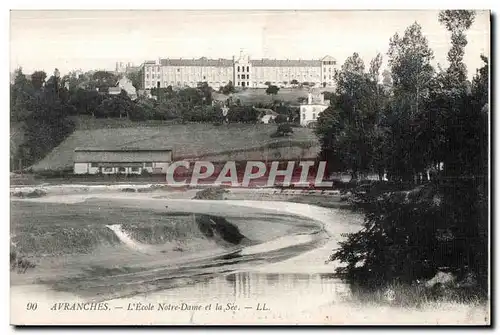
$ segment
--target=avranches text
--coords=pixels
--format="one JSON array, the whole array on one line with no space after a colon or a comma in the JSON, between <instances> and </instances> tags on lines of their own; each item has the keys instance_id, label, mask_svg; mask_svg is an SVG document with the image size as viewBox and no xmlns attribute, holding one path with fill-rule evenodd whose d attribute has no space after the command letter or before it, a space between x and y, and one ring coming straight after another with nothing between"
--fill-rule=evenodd
<instances>
[{"instance_id":1,"label":"avranches text","mask_svg":"<svg viewBox=\"0 0 500 335\"><path fill-rule=\"evenodd\" d=\"M65 302L67 303L54 303L50 309L54 311L105 311L110 310L109 304L107 303L89 303L91 302L83 303L69 303Z\"/></svg>"}]
</instances>

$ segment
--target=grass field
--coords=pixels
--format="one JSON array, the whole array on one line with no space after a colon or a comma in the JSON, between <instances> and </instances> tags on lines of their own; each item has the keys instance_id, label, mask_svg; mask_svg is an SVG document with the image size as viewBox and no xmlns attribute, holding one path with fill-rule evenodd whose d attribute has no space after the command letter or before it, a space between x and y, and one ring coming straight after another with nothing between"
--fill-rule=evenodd
<instances>
[{"instance_id":1,"label":"grass field","mask_svg":"<svg viewBox=\"0 0 500 335\"><path fill-rule=\"evenodd\" d=\"M209 124L176 124L178 125L147 127L140 126L123 128L84 130L77 130L42 160L33 166L34 172L51 170L58 171L73 168L73 152L76 147L129 147L152 148L173 148L174 159L191 158L210 154L225 153L270 147L288 147L292 146L307 147L318 147L318 141L312 130L307 128L294 128L294 132L290 137L272 138L271 134L275 132L277 125L255 124L227 124L216 126Z\"/></svg>"},{"instance_id":2,"label":"grass field","mask_svg":"<svg viewBox=\"0 0 500 335\"><path fill-rule=\"evenodd\" d=\"M234 101L235 100L239 99L243 105L254 105L258 103L271 103L275 100L279 100L285 102L293 104L298 104L298 98L307 98L308 93L308 89L294 88L281 88L277 95L272 96L265 93L265 89L248 89L237 92L232 95ZM328 88L319 88L321 92L331 90Z\"/></svg>"}]
</instances>

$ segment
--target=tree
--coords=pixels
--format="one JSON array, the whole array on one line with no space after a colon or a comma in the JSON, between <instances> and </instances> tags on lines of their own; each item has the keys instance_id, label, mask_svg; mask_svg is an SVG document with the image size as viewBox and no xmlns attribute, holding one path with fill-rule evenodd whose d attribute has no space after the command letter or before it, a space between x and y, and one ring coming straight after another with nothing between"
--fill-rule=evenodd
<instances>
[{"instance_id":1,"label":"tree","mask_svg":"<svg viewBox=\"0 0 500 335\"><path fill-rule=\"evenodd\" d=\"M414 23L405 30L404 36L395 35L390 39L389 56L389 65L391 70L393 85L392 83L393 98L386 111L384 125L388 130L388 138L393 140L387 141L388 149L392 154L388 161L387 169L390 178L394 180L399 179L406 181L413 180L416 176L425 172L428 167L438 162L431 162L427 154L427 147L425 143L429 140L422 136L414 136L415 125L422 123L422 117L426 112L425 105L429 98L429 93L432 85L435 72L431 64L433 53L429 47L427 39L423 34L420 24Z\"/></svg>"},{"instance_id":2,"label":"tree","mask_svg":"<svg viewBox=\"0 0 500 335\"><path fill-rule=\"evenodd\" d=\"M462 60L465 53L465 48L467 44L467 40L465 36L465 33L470 27L474 21L475 15L474 11L466 10L444 10L439 13L439 22L444 25L451 34L452 47L448 53L448 60L450 64L447 71L449 76L458 83L464 83L466 79L466 67Z\"/></svg>"},{"instance_id":3,"label":"tree","mask_svg":"<svg viewBox=\"0 0 500 335\"><path fill-rule=\"evenodd\" d=\"M22 128L24 135L24 140L18 148L15 154L15 160L21 160L23 167L29 166L42 158L63 141L74 129L74 124L67 116L76 114L75 107L69 104L65 99L61 99L60 93L62 88L60 86L60 79L55 76L51 76L46 82L45 86L36 90L26 82L22 71L18 71L14 86L16 93L16 105L14 108L18 109L18 115L23 115L19 119L22 123ZM39 85L40 81L34 84Z\"/></svg>"},{"instance_id":4,"label":"tree","mask_svg":"<svg viewBox=\"0 0 500 335\"><path fill-rule=\"evenodd\" d=\"M35 71L31 76L31 81L33 86L35 90L40 90L43 86L47 77L47 74L43 71Z\"/></svg>"},{"instance_id":5,"label":"tree","mask_svg":"<svg viewBox=\"0 0 500 335\"><path fill-rule=\"evenodd\" d=\"M427 280L444 269L454 274L458 281L470 276L476 280L475 293L485 297L488 293L488 120L488 60L483 56L484 66L478 70L468 90L464 84L460 52L454 42L449 54L458 55L450 64L450 69L436 73L430 64L432 53L419 25L415 23L406 30L403 38L396 34L390 41L389 60L392 79L392 94L385 96L376 95L377 99L364 99L360 96L375 91L374 76L370 75L369 85L362 85L360 71L345 73L347 68L356 69L355 62L343 68L336 79L341 84L337 92L340 100L335 106L353 105L366 110L378 110L375 125L364 140L375 149L369 160L376 171L386 169L392 179L391 183L376 183L360 192L355 187L353 201L365 214L364 228L357 233L349 234L330 258L343 263L335 271L353 284L373 289L395 283L411 284L416 280ZM351 122L345 122L344 110L330 107L320 117L319 123L323 155L342 157L340 161L345 166L353 163L344 157L345 151L339 142L349 147L355 138L361 136ZM442 13L439 20L465 32L472 16L460 14L458 20L453 13ZM423 170L436 165L445 167L430 180L420 178ZM364 114L353 113L350 118L356 119Z\"/></svg>"},{"instance_id":6,"label":"tree","mask_svg":"<svg viewBox=\"0 0 500 335\"><path fill-rule=\"evenodd\" d=\"M104 100L101 103L96 110L95 116L101 118L110 118L108 117L116 118L129 117L133 114L132 118L140 119L136 117L138 114L134 114L135 103L131 101L126 92L123 89L120 94L116 96L109 96ZM144 119L151 119L151 113L148 117L144 114Z\"/></svg>"},{"instance_id":7,"label":"tree","mask_svg":"<svg viewBox=\"0 0 500 335\"><path fill-rule=\"evenodd\" d=\"M392 81L391 72L387 69L383 71L382 75L383 79L382 82L383 88L386 93L388 93L392 91Z\"/></svg>"},{"instance_id":8,"label":"tree","mask_svg":"<svg viewBox=\"0 0 500 335\"><path fill-rule=\"evenodd\" d=\"M271 84L271 82L270 81L266 81L265 84L266 86L270 86Z\"/></svg>"},{"instance_id":9,"label":"tree","mask_svg":"<svg viewBox=\"0 0 500 335\"><path fill-rule=\"evenodd\" d=\"M212 103L212 93L213 89L209 86L207 82L199 82L197 86L198 91L199 91L202 98L202 103L207 105L211 105Z\"/></svg>"},{"instance_id":10,"label":"tree","mask_svg":"<svg viewBox=\"0 0 500 335\"><path fill-rule=\"evenodd\" d=\"M227 117L228 121L231 122L256 123L257 121L259 112L250 106L242 106L234 105L236 106L231 106L228 112Z\"/></svg>"},{"instance_id":11,"label":"tree","mask_svg":"<svg viewBox=\"0 0 500 335\"><path fill-rule=\"evenodd\" d=\"M131 81L133 86L138 90L142 88L143 84L141 72L139 71L133 71L126 74L127 78Z\"/></svg>"},{"instance_id":12,"label":"tree","mask_svg":"<svg viewBox=\"0 0 500 335\"><path fill-rule=\"evenodd\" d=\"M290 124L286 123L283 123L279 124L276 131L273 135L276 136L280 137L284 136L288 136L293 133L293 129Z\"/></svg>"},{"instance_id":13,"label":"tree","mask_svg":"<svg viewBox=\"0 0 500 335\"><path fill-rule=\"evenodd\" d=\"M225 86L221 87L219 91L225 95L228 95L235 92L235 88L233 83L231 82L233 81L229 81Z\"/></svg>"},{"instance_id":14,"label":"tree","mask_svg":"<svg viewBox=\"0 0 500 335\"><path fill-rule=\"evenodd\" d=\"M97 71L92 75L91 79L92 81L91 86L98 88L100 92L107 92L110 86L111 87L115 87L118 80L118 77L113 73L106 71Z\"/></svg>"},{"instance_id":15,"label":"tree","mask_svg":"<svg viewBox=\"0 0 500 335\"><path fill-rule=\"evenodd\" d=\"M335 74L336 88L336 100L331 102L332 107L326 109L319 117L316 132L320 140L322 152L322 158L329 162L327 166L330 172L337 170L350 170L353 179L357 179L360 173L367 173L374 169L374 148L376 128L378 120L377 114L380 108L378 84L372 72L377 71L376 66L372 66L371 72L366 73L364 63L356 52L351 57L347 58L339 72ZM379 63L381 57L377 56L371 64Z\"/></svg>"},{"instance_id":16,"label":"tree","mask_svg":"<svg viewBox=\"0 0 500 335\"><path fill-rule=\"evenodd\" d=\"M274 85L271 85L266 88L266 94L269 95L277 95L280 89L279 87Z\"/></svg>"},{"instance_id":17,"label":"tree","mask_svg":"<svg viewBox=\"0 0 500 335\"><path fill-rule=\"evenodd\" d=\"M287 116L283 114L279 114L275 119L274 121L279 124L287 122L288 120Z\"/></svg>"},{"instance_id":18,"label":"tree","mask_svg":"<svg viewBox=\"0 0 500 335\"><path fill-rule=\"evenodd\" d=\"M299 84L298 80L294 79L290 81L291 85L297 86Z\"/></svg>"}]
</instances>

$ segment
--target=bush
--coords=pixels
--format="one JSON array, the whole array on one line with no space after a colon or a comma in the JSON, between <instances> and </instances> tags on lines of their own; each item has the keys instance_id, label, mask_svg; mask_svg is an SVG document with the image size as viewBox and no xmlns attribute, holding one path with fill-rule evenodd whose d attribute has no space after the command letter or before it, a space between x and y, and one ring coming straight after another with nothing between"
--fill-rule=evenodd
<instances>
[{"instance_id":1,"label":"bush","mask_svg":"<svg viewBox=\"0 0 500 335\"><path fill-rule=\"evenodd\" d=\"M287 136L293 133L293 129L291 125L287 123L283 123L285 124L279 124L276 131L275 135L278 137Z\"/></svg>"},{"instance_id":2,"label":"bush","mask_svg":"<svg viewBox=\"0 0 500 335\"><path fill-rule=\"evenodd\" d=\"M150 176L152 175L148 170L144 169L142 169L141 174L141 176Z\"/></svg>"},{"instance_id":3,"label":"bush","mask_svg":"<svg viewBox=\"0 0 500 335\"><path fill-rule=\"evenodd\" d=\"M340 248L331 256L331 260L341 261L344 265L337 268L336 272L345 279L362 287L377 289L389 283L409 284L434 277L440 271L450 272L459 282L471 275L477 279L476 291L487 295L487 252L488 237L487 224L487 207L478 201L478 189L476 183L471 181L437 181L411 189L401 190L402 186L385 183L363 183L352 190L355 205L366 213L364 227L360 232L348 234L347 240L340 242Z\"/></svg>"},{"instance_id":4,"label":"bush","mask_svg":"<svg viewBox=\"0 0 500 335\"><path fill-rule=\"evenodd\" d=\"M284 123L288 121L286 116L282 114L280 114L274 119L275 123Z\"/></svg>"},{"instance_id":5,"label":"bush","mask_svg":"<svg viewBox=\"0 0 500 335\"><path fill-rule=\"evenodd\" d=\"M24 198L38 198L46 196L48 194L44 191L39 189L36 189L30 192L23 192L23 191L11 193L11 194L13 197Z\"/></svg>"},{"instance_id":6,"label":"bush","mask_svg":"<svg viewBox=\"0 0 500 335\"><path fill-rule=\"evenodd\" d=\"M225 199L224 195L230 191L220 188L207 188L202 190L197 192L197 193L193 199L215 200L223 200Z\"/></svg>"},{"instance_id":7,"label":"bush","mask_svg":"<svg viewBox=\"0 0 500 335\"><path fill-rule=\"evenodd\" d=\"M24 273L29 269L35 268L36 264L27 259L23 256L18 255L15 251L11 251L10 254L10 267L11 271L17 270L18 273Z\"/></svg>"}]
</instances>

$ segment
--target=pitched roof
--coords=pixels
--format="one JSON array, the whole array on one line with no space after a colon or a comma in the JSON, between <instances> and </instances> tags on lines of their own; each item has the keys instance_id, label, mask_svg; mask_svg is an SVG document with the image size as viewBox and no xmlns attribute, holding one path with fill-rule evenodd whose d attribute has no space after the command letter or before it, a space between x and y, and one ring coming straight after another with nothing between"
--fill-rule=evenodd
<instances>
[{"instance_id":1,"label":"pitched roof","mask_svg":"<svg viewBox=\"0 0 500 335\"><path fill-rule=\"evenodd\" d=\"M323 61L332 61L336 62L336 59L329 55L328 55L324 57L320 60Z\"/></svg>"},{"instance_id":2,"label":"pitched roof","mask_svg":"<svg viewBox=\"0 0 500 335\"><path fill-rule=\"evenodd\" d=\"M161 59L159 63L163 66L200 66L223 67L230 67L233 65L233 61L228 59L209 59L205 57L202 57L198 59L181 59L183 58L177 59Z\"/></svg>"},{"instance_id":3,"label":"pitched roof","mask_svg":"<svg viewBox=\"0 0 500 335\"><path fill-rule=\"evenodd\" d=\"M202 57L198 59L181 59L183 58L173 59L166 58L164 59L160 59L160 64L163 66L200 66L223 67L229 67L233 66L233 60L227 59L209 59L205 57ZM253 66L260 67L317 67L321 66L321 60L288 60L266 59L254 59L249 61ZM145 62L145 64L154 64L154 62Z\"/></svg>"},{"instance_id":4,"label":"pitched roof","mask_svg":"<svg viewBox=\"0 0 500 335\"><path fill-rule=\"evenodd\" d=\"M260 60L250 60L251 66L262 67L321 67L321 60L282 60L262 59Z\"/></svg>"}]
</instances>

